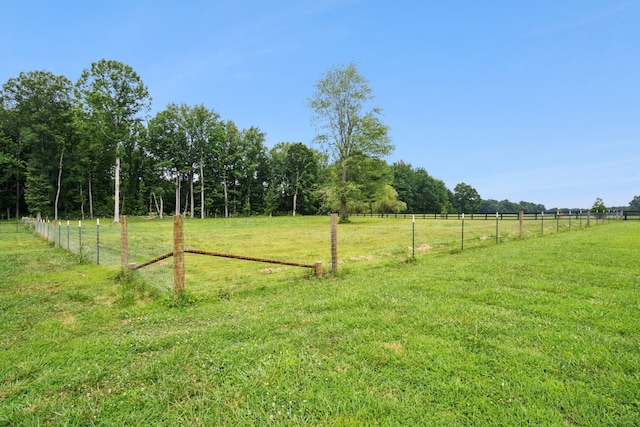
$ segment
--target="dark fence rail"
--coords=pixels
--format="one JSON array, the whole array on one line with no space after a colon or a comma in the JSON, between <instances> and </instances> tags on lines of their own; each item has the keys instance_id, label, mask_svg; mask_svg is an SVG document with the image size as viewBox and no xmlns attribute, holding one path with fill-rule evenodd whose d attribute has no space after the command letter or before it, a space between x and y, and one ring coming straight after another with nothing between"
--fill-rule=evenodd
<instances>
[{"instance_id":1,"label":"dark fence rail","mask_svg":"<svg viewBox=\"0 0 640 427\"><path fill-rule=\"evenodd\" d=\"M624 220L640 220L640 211L625 211L624 210L623 215Z\"/></svg>"},{"instance_id":2,"label":"dark fence rail","mask_svg":"<svg viewBox=\"0 0 640 427\"><path fill-rule=\"evenodd\" d=\"M523 214L524 220L538 220L552 218L566 218L585 219L590 218L594 220L640 220L640 211L620 211L592 212L586 210L582 211L549 211ZM393 213L389 214L367 213L351 213L350 215L356 217L369 217L407 219L440 219L451 219L460 220L463 214L457 213L453 214L431 213ZM496 213L464 213L465 219L470 220L494 220L497 218L501 220L519 220L519 212L498 212Z\"/></svg>"}]
</instances>

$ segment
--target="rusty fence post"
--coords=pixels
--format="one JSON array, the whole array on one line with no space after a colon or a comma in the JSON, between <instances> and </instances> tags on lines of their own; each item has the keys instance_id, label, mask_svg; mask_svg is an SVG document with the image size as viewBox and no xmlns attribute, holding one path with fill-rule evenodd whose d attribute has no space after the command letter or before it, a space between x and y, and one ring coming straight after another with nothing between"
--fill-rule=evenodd
<instances>
[{"instance_id":1,"label":"rusty fence post","mask_svg":"<svg viewBox=\"0 0 640 427\"><path fill-rule=\"evenodd\" d=\"M180 214L174 216L173 229L173 243L174 279L174 297L179 297L185 285L184 256L184 242L183 219Z\"/></svg>"},{"instance_id":2,"label":"rusty fence post","mask_svg":"<svg viewBox=\"0 0 640 427\"><path fill-rule=\"evenodd\" d=\"M337 221L338 215L334 213L335 214L331 214L331 248L332 268L332 272L335 274L338 270L338 266L337 243Z\"/></svg>"}]
</instances>

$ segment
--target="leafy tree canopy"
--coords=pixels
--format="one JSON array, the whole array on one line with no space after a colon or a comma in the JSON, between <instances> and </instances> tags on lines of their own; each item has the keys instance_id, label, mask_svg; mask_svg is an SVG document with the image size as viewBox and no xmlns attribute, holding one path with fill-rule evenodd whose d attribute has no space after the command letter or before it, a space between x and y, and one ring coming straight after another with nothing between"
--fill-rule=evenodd
<instances>
[{"instance_id":1,"label":"leafy tree canopy","mask_svg":"<svg viewBox=\"0 0 640 427\"><path fill-rule=\"evenodd\" d=\"M368 158L379 158L390 154L394 148L388 135L388 128L379 118L381 110L376 107L366 110L373 97L369 83L360 73L354 63L347 66L335 66L328 70L317 83L315 92L307 101L313 115L312 120L318 133L314 140L323 146L330 157L335 161L336 173L332 191L340 200L339 213L341 222L346 220L348 200L354 196L356 174L352 173L358 161Z\"/></svg>"}]
</instances>

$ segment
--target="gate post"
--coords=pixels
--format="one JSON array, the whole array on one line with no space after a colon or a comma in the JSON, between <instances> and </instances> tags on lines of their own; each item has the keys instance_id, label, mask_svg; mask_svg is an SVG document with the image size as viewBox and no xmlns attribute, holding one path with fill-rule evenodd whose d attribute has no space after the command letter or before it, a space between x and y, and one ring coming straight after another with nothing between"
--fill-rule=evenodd
<instances>
[{"instance_id":1,"label":"gate post","mask_svg":"<svg viewBox=\"0 0 640 427\"><path fill-rule=\"evenodd\" d=\"M179 297L184 287L185 283L184 260L184 242L183 223L183 219L181 215L177 214L174 215L173 230L173 243L174 279L174 297Z\"/></svg>"}]
</instances>

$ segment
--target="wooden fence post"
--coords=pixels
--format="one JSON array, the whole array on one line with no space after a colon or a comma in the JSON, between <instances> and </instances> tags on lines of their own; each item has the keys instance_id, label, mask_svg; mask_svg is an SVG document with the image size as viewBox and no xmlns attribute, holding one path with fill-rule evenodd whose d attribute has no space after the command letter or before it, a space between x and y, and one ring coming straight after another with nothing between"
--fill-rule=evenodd
<instances>
[{"instance_id":1,"label":"wooden fence post","mask_svg":"<svg viewBox=\"0 0 640 427\"><path fill-rule=\"evenodd\" d=\"M523 211L519 211L519 237L522 238L524 237L524 232L523 228L524 224L524 215Z\"/></svg>"},{"instance_id":2,"label":"wooden fence post","mask_svg":"<svg viewBox=\"0 0 640 427\"><path fill-rule=\"evenodd\" d=\"M322 263L321 261L316 261L315 264L315 273L316 277L321 277L323 276L323 272Z\"/></svg>"},{"instance_id":3,"label":"wooden fence post","mask_svg":"<svg viewBox=\"0 0 640 427\"><path fill-rule=\"evenodd\" d=\"M120 216L121 232L121 262L122 268L128 268L128 227L127 216Z\"/></svg>"},{"instance_id":4,"label":"wooden fence post","mask_svg":"<svg viewBox=\"0 0 640 427\"><path fill-rule=\"evenodd\" d=\"M337 221L338 215L334 213L335 214L331 214L331 248L332 266L332 270L334 274L338 272L338 266L337 243Z\"/></svg>"},{"instance_id":5,"label":"wooden fence post","mask_svg":"<svg viewBox=\"0 0 640 427\"><path fill-rule=\"evenodd\" d=\"M173 231L173 235L174 245L173 250L174 272L174 297L178 298L184 288L185 282L184 259L184 243L183 220L181 215L178 214L174 216Z\"/></svg>"}]
</instances>

